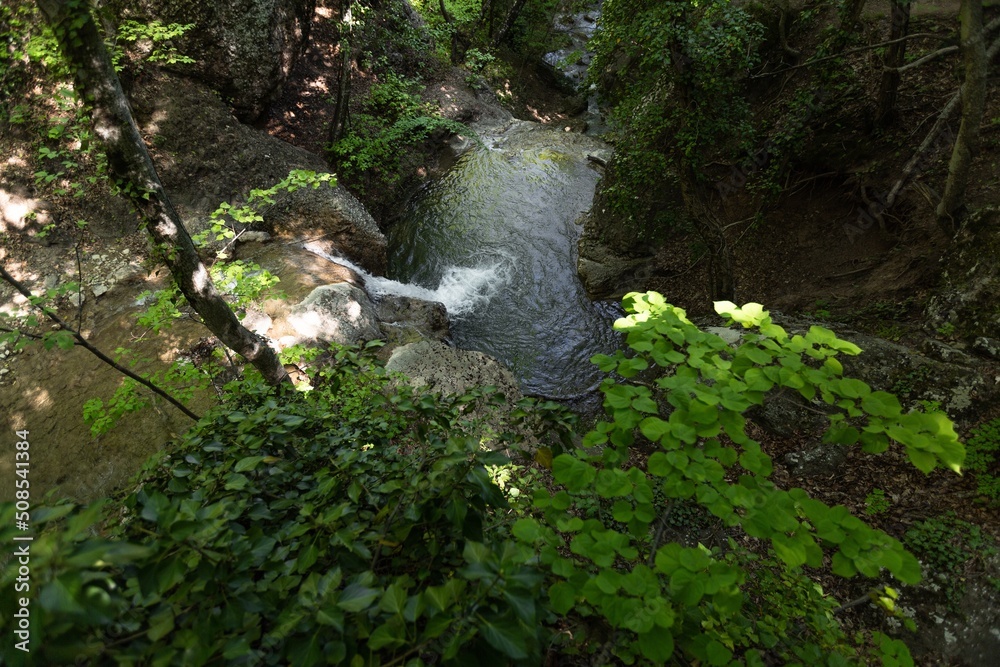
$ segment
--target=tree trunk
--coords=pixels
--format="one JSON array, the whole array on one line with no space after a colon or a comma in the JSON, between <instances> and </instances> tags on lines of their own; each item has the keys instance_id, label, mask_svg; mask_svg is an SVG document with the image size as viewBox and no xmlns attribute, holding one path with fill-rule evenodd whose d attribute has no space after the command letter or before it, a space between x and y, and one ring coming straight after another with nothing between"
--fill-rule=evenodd
<instances>
[{"instance_id":1,"label":"tree trunk","mask_svg":"<svg viewBox=\"0 0 1000 667\"><path fill-rule=\"evenodd\" d=\"M516 0L510 11L508 13L499 31L494 38L492 44L493 48L497 48L507 37L527 1L525 0Z\"/></svg>"},{"instance_id":2,"label":"tree trunk","mask_svg":"<svg viewBox=\"0 0 1000 667\"><path fill-rule=\"evenodd\" d=\"M953 234L961 221L970 166L978 145L978 137L985 104L988 62L983 32L982 0L962 0L960 6L961 32L961 48L965 64L965 73L961 91L962 117L949 165L949 171L944 193L937 209L937 222L946 233Z\"/></svg>"},{"instance_id":3,"label":"tree trunk","mask_svg":"<svg viewBox=\"0 0 1000 667\"><path fill-rule=\"evenodd\" d=\"M723 223L707 203L707 193L699 185L693 169L688 165L681 165L679 179L680 188L686 211L693 220L696 232L707 248L709 261L709 282L710 296L713 301L733 301L735 297L734 267L731 247L725 235Z\"/></svg>"},{"instance_id":4,"label":"tree trunk","mask_svg":"<svg viewBox=\"0 0 1000 667\"><path fill-rule=\"evenodd\" d=\"M83 0L37 0L37 4L56 37L62 52L74 73L76 87L83 100L91 106L91 118L94 129L105 145L111 174L127 185L126 190L182 293L213 334L257 368L269 384L276 385L290 380L274 351L263 340L244 328L216 289L175 209L167 197L133 117L96 25Z\"/></svg>"},{"instance_id":5,"label":"tree trunk","mask_svg":"<svg viewBox=\"0 0 1000 667\"><path fill-rule=\"evenodd\" d=\"M337 89L334 107L334 115L330 123L328 136L330 147L345 136L348 121L351 86L352 63L350 42L352 17L349 0L341 0L341 33L339 37L339 55L341 59L341 66L337 82Z\"/></svg>"},{"instance_id":6,"label":"tree trunk","mask_svg":"<svg viewBox=\"0 0 1000 667\"><path fill-rule=\"evenodd\" d=\"M903 66L907 41L903 40L889 46L885 57L884 66L891 69L884 70L882 74L878 98L878 105L875 117L875 126L881 128L887 127L896 116L896 104L901 75L897 68ZM890 0L890 30L889 41L900 39L907 35L910 17L911 5L909 0Z\"/></svg>"}]
</instances>

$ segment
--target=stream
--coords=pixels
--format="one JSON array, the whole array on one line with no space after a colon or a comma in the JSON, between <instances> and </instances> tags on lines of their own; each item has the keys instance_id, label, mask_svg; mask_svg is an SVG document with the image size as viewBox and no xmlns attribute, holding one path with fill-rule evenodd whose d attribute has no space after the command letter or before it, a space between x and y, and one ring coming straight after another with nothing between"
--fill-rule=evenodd
<instances>
[{"instance_id":1,"label":"stream","mask_svg":"<svg viewBox=\"0 0 1000 667\"><path fill-rule=\"evenodd\" d=\"M577 397L594 389L602 376L589 359L596 353L611 353L619 344L611 325L620 312L616 303L590 302L576 274L576 245L583 228L576 221L590 206L601 171L586 156L608 154L607 144L590 137L524 121L515 121L506 127L480 135L445 175L420 191L389 234L389 278L365 276L368 289L375 293L395 293L444 303L451 319L453 342L460 348L482 351L502 361L511 369L525 393L557 398Z\"/></svg>"}]
</instances>

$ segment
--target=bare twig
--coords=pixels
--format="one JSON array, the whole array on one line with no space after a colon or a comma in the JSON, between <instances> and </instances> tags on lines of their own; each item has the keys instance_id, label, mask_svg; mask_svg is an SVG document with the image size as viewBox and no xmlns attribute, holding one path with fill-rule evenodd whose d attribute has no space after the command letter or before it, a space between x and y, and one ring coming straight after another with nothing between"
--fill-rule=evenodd
<instances>
[{"instance_id":1,"label":"bare twig","mask_svg":"<svg viewBox=\"0 0 1000 667\"><path fill-rule=\"evenodd\" d=\"M51 309L38 306L33 303L34 298L30 291L7 271L4 266L0 265L0 277L24 296L49 319L58 325L61 329L71 333L78 345L82 346L103 362L116 370L149 389L166 400L191 419L198 422L201 418L194 413L172 396L146 379L136 374L113 360L86 340L79 331L74 329Z\"/></svg>"}]
</instances>

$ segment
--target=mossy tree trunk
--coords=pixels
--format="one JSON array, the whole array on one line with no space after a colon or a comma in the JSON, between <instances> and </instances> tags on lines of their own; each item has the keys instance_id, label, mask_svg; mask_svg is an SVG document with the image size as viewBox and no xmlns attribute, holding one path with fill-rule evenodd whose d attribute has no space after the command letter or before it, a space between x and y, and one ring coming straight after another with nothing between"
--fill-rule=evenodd
<instances>
[{"instance_id":1,"label":"mossy tree trunk","mask_svg":"<svg viewBox=\"0 0 1000 667\"><path fill-rule=\"evenodd\" d=\"M980 127L985 107L988 62L983 31L983 13L982 0L962 0L960 7L961 33L961 47L965 66L964 78L961 90L962 117L949 165L949 171L944 193L937 209L937 222L946 233L953 234L961 221L965 206L965 196L971 164L977 148Z\"/></svg>"},{"instance_id":2,"label":"mossy tree trunk","mask_svg":"<svg viewBox=\"0 0 1000 667\"><path fill-rule=\"evenodd\" d=\"M161 253L179 289L210 330L226 345L242 356L261 372L267 382L274 385L290 381L276 354L264 341L243 327L215 287L175 209L166 194L136 124L97 27L84 0L37 0L38 6L57 39L60 49L74 74L77 91L85 102L90 105L92 125L105 146L112 176L120 181L142 219L155 245Z\"/></svg>"}]
</instances>

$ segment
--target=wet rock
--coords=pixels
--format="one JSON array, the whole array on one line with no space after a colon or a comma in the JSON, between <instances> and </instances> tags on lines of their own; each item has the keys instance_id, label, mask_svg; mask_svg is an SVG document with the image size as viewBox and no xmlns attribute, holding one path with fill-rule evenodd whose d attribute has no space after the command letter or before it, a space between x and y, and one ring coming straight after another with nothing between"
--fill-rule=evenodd
<instances>
[{"instance_id":1,"label":"wet rock","mask_svg":"<svg viewBox=\"0 0 1000 667\"><path fill-rule=\"evenodd\" d=\"M629 291L640 290L642 285L649 276L652 257L638 257L619 254L596 240L585 235L580 241L577 268L578 274L588 295L593 299L619 298Z\"/></svg>"},{"instance_id":2,"label":"wet rock","mask_svg":"<svg viewBox=\"0 0 1000 667\"><path fill-rule=\"evenodd\" d=\"M480 352L460 350L437 341L423 341L402 346L394 350L386 365L387 370L403 373L408 377L411 386L424 388L442 394L461 394L474 387L490 385L497 387L512 404L520 399L521 395L514 377L511 372L496 360Z\"/></svg>"},{"instance_id":3,"label":"wet rock","mask_svg":"<svg viewBox=\"0 0 1000 667\"><path fill-rule=\"evenodd\" d=\"M313 345L330 343L351 344L381 338L374 306L364 291L345 282L316 288L305 300L291 309L287 321L295 332L291 340L282 339L282 345L299 344Z\"/></svg>"},{"instance_id":4,"label":"wet rock","mask_svg":"<svg viewBox=\"0 0 1000 667\"><path fill-rule=\"evenodd\" d=\"M415 342L421 339L444 340L448 337L450 329L447 312L443 304L405 296L386 295L379 298L377 306L377 314L383 330L390 342L403 344Z\"/></svg>"}]
</instances>

